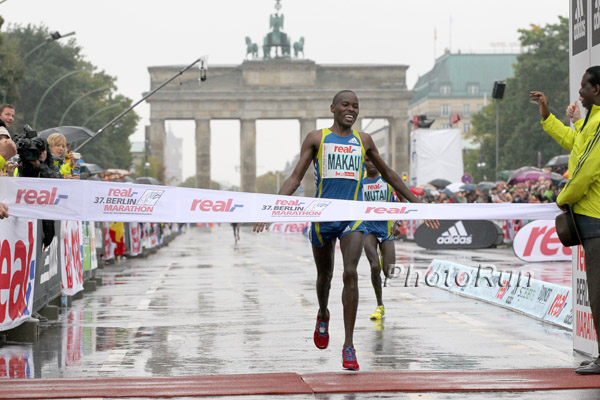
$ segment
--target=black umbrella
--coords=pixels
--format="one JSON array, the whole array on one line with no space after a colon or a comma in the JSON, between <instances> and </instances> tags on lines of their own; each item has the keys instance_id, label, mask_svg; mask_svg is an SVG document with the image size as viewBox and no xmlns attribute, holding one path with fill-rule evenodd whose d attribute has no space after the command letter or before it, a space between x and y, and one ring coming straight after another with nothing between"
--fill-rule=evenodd
<instances>
[{"instance_id":1,"label":"black umbrella","mask_svg":"<svg viewBox=\"0 0 600 400\"><path fill-rule=\"evenodd\" d=\"M101 167L96 164L88 163L79 163L80 169L82 173L86 173L90 175L90 176L98 174L104 172L105 170Z\"/></svg>"},{"instance_id":2,"label":"black umbrella","mask_svg":"<svg viewBox=\"0 0 600 400\"><path fill-rule=\"evenodd\" d=\"M560 156L556 156L549 160L545 167L566 166L568 165L569 155L558 155Z\"/></svg>"},{"instance_id":3,"label":"black umbrella","mask_svg":"<svg viewBox=\"0 0 600 400\"><path fill-rule=\"evenodd\" d=\"M136 183L144 184L157 185L161 185L161 183L156 179L152 177L139 177L137 178L136 179Z\"/></svg>"},{"instance_id":4,"label":"black umbrella","mask_svg":"<svg viewBox=\"0 0 600 400\"><path fill-rule=\"evenodd\" d=\"M560 174L555 172L551 172L550 174L552 183L556 184L560 182L564 179L566 179Z\"/></svg>"},{"instance_id":5,"label":"black umbrella","mask_svg":"<svg viewBox=\"0 0 600 400\"><path fill-rule=\"evenodd\" d=\"M38 133L38 136L46 139L53 133L60 133L64 135L68 143L70 143L92 137L96 134L87 128L78 126L61 126L58 127L47 129Z\"/></svg>"},{"instance_id":6,"label":"black umbrella","mask_svg":"<svg viewBox=\"0 0 600 400\"><path fill-rule=\"evenodd\" d=\"M497 188L497 184L494 182L486 181L482 181L476 185L476 188L483 192L489 190L493 188Z\"/></svg>"},{"instance_id":7,"label":"black umbrella","mask_svg":"<svg viewBox=\"0 0 600 400\"><path fill-rule=\"evenodd\" d=\"M451 182L447 180L443 179L435 179L431 181L430 180L429 184L434 186L439 189L442 189L451 184Z\"/></svg>"}]
</instances>

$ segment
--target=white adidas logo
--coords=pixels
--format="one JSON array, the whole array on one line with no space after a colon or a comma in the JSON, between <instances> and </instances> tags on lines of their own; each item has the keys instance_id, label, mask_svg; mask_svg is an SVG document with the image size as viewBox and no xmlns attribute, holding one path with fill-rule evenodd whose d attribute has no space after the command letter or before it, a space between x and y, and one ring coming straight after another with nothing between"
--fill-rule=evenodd
<instances>
[{"instance_id":1,"label":"white adidas logo","mask_svg":"<svg viewBox=\"0 0 600 400\"><path fill-rule=\"evenodd\" d=\"M358 145L359 143L357 139L355 138L357 137L352 137L349 141L349 143Z\"/></svg>"},{"instance_id":2,"label":"white adidas logo","mask_svg":"<svg viewBox=\"0 0 600 400\"><path fill-rule=\"evenodd\" d=\"M447 231L442 233L440 237L436 239L437 244L472 244L472 235L468 234L462 222L463 221L458 221L451 227Z\"/></svg>"}]
</instances>

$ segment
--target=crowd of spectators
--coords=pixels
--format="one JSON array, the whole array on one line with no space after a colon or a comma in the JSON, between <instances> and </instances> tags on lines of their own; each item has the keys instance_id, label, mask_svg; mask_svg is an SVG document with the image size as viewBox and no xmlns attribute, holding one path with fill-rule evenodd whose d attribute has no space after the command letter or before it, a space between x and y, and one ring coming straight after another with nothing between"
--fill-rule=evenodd
<instances>
[{"instance_id":1,"label":"crowd of spectators","mask_svg":"<svg viewBox=\"0 0 600 400\"><path fill-rule=\"evenodd\" d=\"M559 185L541 176L537 181L528 181L511 184L500 182L493 187L480 188L474 187L472 189L460 190L454 193L447 189L438 190L427 187L423 189L423 193L416 194L420 199L427 203L550 203L555 202L559 192Z\"/></svg>"}]
</instances>

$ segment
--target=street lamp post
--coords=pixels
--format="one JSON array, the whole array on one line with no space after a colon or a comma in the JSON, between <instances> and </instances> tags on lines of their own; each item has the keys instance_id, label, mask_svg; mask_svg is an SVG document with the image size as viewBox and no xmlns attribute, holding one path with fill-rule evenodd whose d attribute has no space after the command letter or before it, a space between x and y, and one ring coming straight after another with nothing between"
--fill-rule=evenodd
<instances>
[{"instance_id":1,"label":"street lamp post","mask_svg":"<svg viewBox=\"0 0 600 400\"><path fill-rule=\"evenodd\" d=\"M92 94L98 92L106 90L110 88L109 86L104 86L104 87L93 90L86 93L79 97L70 104L65 111L62 116L58 125L58 126L62 126L64 120L67 114L74 105L87 96Z\"/></svg>"},{"instance_id":2,"label":"street lamp post","mask_svg":"<svg viewBox=\"0 0 600 400\"><path fill-rule=\"evenodd\" d=\"M495 81L494 86L492 92L492 98L495 99L496 117L496 130L495 161L495 180L498 181L499 153L499 101L503 98L505 86L505 81Z\"/></svg>"},{"instance_id":3,"label":"street lamp post","mask_svg":"<svg viewBox=\"0 0 600 400\"><path fill-rule=\"evenodd\" d=\"M87 124L89 122L96 116L101 113L107 110L121 106L121 104L117 103L118 104L113 104L103 108L97 111L88 118L87 120L81 125L85 127Z\"/></svg>"},{"instance_id":4,"label":"street lamp post","mask_svg":"<svg viewBox=\"0 0 600 400\"><path fill-rule=\"evenodd\" d=\"M44 93L41 97L36 107L36 109L34 115L33 124L34 128L37 128L36 123L39 110L45 98L53 87L55 86L61 81L72 75L82 72L87 71L86 69L82 69L80 70L72 71L60 77L48 87Z\"/></svg>"},{"instance_id":5,"label":"street lamp post","mask_svg":"<svg viewBox=\"0 0 600 400\"><path fill-rule=\"evenodd\" d=\"M64 35L62 35L57 31L51 33L49 37L43 42L38 45L31 50L23 57L23 61L37 50L43 46L48 43L65 37L74 35L75 33L76 32L71 32Z\"/></svg>"}]
</instances>

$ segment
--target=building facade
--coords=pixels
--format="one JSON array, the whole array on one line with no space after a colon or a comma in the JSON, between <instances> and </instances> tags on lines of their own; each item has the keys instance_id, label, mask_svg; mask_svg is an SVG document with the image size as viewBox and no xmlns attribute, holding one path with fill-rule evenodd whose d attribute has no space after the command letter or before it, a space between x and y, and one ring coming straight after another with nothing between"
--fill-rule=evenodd
<instances>
[{"instance_id":1,"label":"building facade","mask_svg":"<svg viewBox=\"0 0 600 400\"><path fill-rule=\"evenodd\" d=\"M454 54L447 52L436 60L433 68L428 72L419 78L413 90L414 94L408 105L408 117L412 119L414 115L426 115L428 119L436 119L430 128L435 129L459 128L464 137L472 128L472 116L483 108L490 101L494 82L499 80L504 81L514 75L513 66L517 61L518 54ZM457 120L456 114L459 118L459 122L452 123Z\"/></svg>"}]
</instances>

